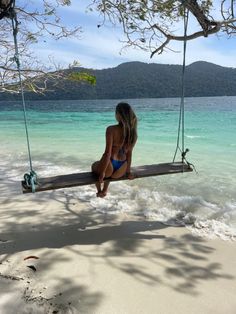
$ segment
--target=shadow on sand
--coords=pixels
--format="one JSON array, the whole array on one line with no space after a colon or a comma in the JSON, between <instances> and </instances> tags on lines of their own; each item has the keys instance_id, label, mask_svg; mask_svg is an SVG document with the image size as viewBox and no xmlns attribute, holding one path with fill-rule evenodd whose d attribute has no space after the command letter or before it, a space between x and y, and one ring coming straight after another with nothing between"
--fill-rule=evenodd
<instances>
[{"instance_id":1,"label":"shadow on sand","mask_svg":"<svg viewBox=\"0 0 236 314\"><path fill-rule=\"evenodd\" d=\"M215 249L205 240L185 232L179 233L175 236L164 229L171 228L157 221L148 221L143 218L142 222L138 216L137 220L125 218L125 221L119 221L115 215L102 214L95 211L77 209L75 202L76 198L71 191L70 196L58 193L48 192L36 196L30 199L34 204L35 209L25 210L24 204L26 200L23 196L18 199L19 208L8 208L11 202L8 198L2 199L1 213L6 232L1 233L0 242L1 258L0 263L4 263L9 258L14 255L25 251L34 253L37 249L44 249L40 254L41 266L41 271L46 273L52 267L54 262L59 259L61 263L68 263L81 257L85 258L91 267L91 272L95 271L93 264L93 258L98 259L116 270L132 277L132 279L150 286L163 285L178 292L194 296L201 293L201 283L207 281L215 281L221 278L234 280L234 278L222 270L223 266L219 263L210 262L211 256ZM91 313L99 304L103 297L102 292L91 293L89 286L78 285L79 279L67 277L61 280L58 286L58 291L63 290L64 296L78 295L79 300L83 300L80 305L81 313L85 309ZM60 213L47 217L37 222L38 208L46 208L49 198L60 205ZM34 227L32 231L27 223L19 223L23 218L30 215L34 216ZM15 221L8 222L8 215L14 215ZM63 247L63 256L58 252ZM144 262L147 267L142 267ZM2 193L5 188L1 188Z\"/></svg>"}]
</instances>

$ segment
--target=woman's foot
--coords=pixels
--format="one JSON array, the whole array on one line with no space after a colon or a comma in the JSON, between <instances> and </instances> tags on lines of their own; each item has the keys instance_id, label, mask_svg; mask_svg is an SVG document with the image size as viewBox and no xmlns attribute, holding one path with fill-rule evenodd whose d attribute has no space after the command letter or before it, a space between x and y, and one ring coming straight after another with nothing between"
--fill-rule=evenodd
<instances>
[{"instance_id":1,"label":"woman's foot","mask_svg":"<svg viewBox=\"0 0 236 314\"><path fill-rule=\"evenodd\" d=\"M97 190L96 196L102 198L104 198L107 194L108 187L110 182L109 181L105 181L103 185L103 190L102 187L101 183L97 182L95 183Z\"/></svg>"},{"instance_id":2,"label":"woman's foot","mask_svg":"<svg viewBox=\"0 0 236 314\"><path fill-rule=\"evenodd\" d=\"M111 182L107 180L107 181L104 182L103 188L100 194L100 197L104 198L107 194L108 188L110 183Z\"/></svg>"},{"instance_id":3,"label":"woman's foot","mask_svg":"<svg viewBox=\"0 0 236 314\"><path fill-rule=\"evenodd\" d=\"M97 197L103 198L107 195L107 191L101 191L97 193Z\"/></svg>"}]
</instances>

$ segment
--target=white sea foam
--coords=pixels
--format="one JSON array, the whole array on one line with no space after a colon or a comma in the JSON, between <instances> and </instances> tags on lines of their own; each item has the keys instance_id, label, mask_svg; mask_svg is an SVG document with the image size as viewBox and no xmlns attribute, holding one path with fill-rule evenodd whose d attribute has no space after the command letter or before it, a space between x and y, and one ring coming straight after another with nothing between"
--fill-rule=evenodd
<instances>
[{"instance_id":1,"label":"white sea foam","mask_svg":"<svg viewBox=\"0 0 236 314\"><path fill-rule=\"evenodd\" d=\"M236 240L236 203L227 203L223 205L209 202L198 196L192 196L186 195L182 196L170 195L165 192L159 192L151 188L144 188L140 190L138 186L123 182L118 182L115 184L111 184L110 191L106 198L101 199L95 197L95 187L85 187L77 191L76 195L81 201L86 202L94 209L99 212L116 214L123 213L141 215L146 219L157 220L169 226L186 226L194 233L200 236L205 236L211 238L218 237L224 240Z\"/></svg>"},{"instance_id":2,"label":"white sea foam","mask_svg":"<svg viewBox=\"0 0 236 314\"><path fill-rule=\"evenodd\" d=\"M193 225L188 227L195 235L211 238L220 238L223 240L236 240L236 229L230 226L223 222L215 220L216 219L210 220L205 220L197 219Z\"/></svg>"},{"instance_id":3,"label":"white sea foam","mask_svg":"<svg viewBox=\"0 0 236 314\"><path fill-rule=\"evenodd\" d=\"M204 138L204 136L196 135L186 135L187 138L191 139L200 138Z\"/></svg>"}]
</instances>

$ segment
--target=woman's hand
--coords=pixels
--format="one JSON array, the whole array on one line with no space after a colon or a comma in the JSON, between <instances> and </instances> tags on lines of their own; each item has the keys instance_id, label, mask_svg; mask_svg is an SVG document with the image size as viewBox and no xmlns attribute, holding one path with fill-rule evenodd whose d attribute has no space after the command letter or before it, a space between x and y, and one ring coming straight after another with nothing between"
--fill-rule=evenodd
<instances>
[{"instance_id":1,"label":"woman's hand","mask_svg":"<svg viewBox=\"0 0 236 314\"><path fill-rule=\"evenodd\" d=\"M126 173L128 179L131 180L135 179L135 175L129 172L130 173Z\"/></svg>"}]
</instances>

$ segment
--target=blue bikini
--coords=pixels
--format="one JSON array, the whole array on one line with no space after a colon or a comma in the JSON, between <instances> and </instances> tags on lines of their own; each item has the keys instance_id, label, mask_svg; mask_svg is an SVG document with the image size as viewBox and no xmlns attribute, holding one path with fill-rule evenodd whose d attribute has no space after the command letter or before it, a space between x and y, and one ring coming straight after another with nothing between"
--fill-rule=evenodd
<instances>
[{"instance_id":1,"label":"blue bikini","mask_svg":"<svg viewBox=\"0 0 236 314\"><path fill-rule=\"evenodd\" d=\"M113 170L115 171L119 169L120 169L120 167L127 161L125 160L121 161L119 160L111 159L112 167L113 165Z\"/></svg>"},{"instance_id":2,"label":"blue bikini","mask_svg":"<svg viewBox=\"0 0 236 314\"><path fill-rule=\"evenodd\" d=\"M121 166L126 162L126 158L125 160L116 160L111 158L111 162L113 167L113 171L115 171L121 168ZM122 156L125 156L125 151L124 147L123 147L119 149L118 156L121 156L122 159Z\"/></svg>"}]
</instances>

